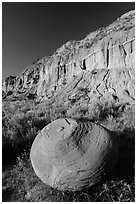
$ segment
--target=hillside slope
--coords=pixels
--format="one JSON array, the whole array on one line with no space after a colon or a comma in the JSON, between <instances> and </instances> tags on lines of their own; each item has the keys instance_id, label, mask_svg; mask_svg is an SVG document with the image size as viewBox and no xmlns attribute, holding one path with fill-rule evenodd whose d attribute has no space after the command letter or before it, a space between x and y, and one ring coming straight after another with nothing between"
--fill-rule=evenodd
<instances>
[{"instance_id":1,"label":"hillside slope","mask_svg":"<svg viewBox=\"0 0 137 204\"><path fill-rule=\"evenodd\" d=\"M14 100L28 97L31 99L37 98L37 100L56 99L65 98L65 101L69 99L76 99L81 98L89 104L92 100L97 101L99 100L104 101L108 100L127 101L130 103L134 103L134 82L135 80L134 75L135 61L134 63L135 53L135 11L130 11L119 18L113 23L105 28L101 28L96 31L89 34L82 41L74 41L68 42L58 49L52 56L43 58L43 59L37 61L28 67L18 77L11 76L3 80L3 98L6 99L11 98Z\"/></svg>"}]
</instances>

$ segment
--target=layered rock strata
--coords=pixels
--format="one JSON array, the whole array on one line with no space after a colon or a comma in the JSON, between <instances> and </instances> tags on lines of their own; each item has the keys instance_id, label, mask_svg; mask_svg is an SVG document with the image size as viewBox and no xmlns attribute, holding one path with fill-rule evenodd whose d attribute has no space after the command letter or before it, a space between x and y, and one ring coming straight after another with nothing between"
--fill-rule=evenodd
<instances>
[{"instance_id":1,"label":"layered rock strata","mask_svg":"<svg viewBox=\"0 0 137 204\"><path fill-rule=\"evenodd\" d=\"M88 71L90 72L104 69L110 72L114 72L118 76L121 69L130 70L126 72L134 72L135 64L134 60L135 58L135 32L134 11L131 11L117 19L118 20L105 28L102 28L94 32L90 33L87 37L80 41L75 42L75 41L68 42L55 52L52 56L43 58L32 65L25 70L21 75L17 77L11 82L11 78L6 79L3 83L3 94L8 95L12 89L13 94L17 96L22 93L28 93L35 94L36 97L40 98L45 97L43 98L49 97L55 94L57 90L61 90L64 85L72 83L74 80L82 74ZM134 87L134 74L131 74L129 85L131 83L130 87ZM133 91L131 90L132 94L132 98L134 98ZM120 92L119 91L116 87L116 92ZM123 91L122 85L120 90ZM128 76L126 80L130 79ZM111 71L113 69L116 71Z\"/></svg>"}]
</instances>

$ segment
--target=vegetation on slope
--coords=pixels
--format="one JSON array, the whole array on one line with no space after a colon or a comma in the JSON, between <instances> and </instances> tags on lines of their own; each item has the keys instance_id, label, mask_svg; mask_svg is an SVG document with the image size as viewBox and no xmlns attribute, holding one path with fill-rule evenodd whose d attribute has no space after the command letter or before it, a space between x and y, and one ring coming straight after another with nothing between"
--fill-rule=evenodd
<instances>
[{"instance_id":1,"label":"vegetation on slope","mask_svg":"<svg viewBox=\"0 0 137 204\"><path fill-rule=\"evenodd\" d=\"M134 173L134 159L135 153L134 142L135 138L134 123L134 107L128 104L110 103L106 103L103 105L97 103L90 107L78 106L74 101L70 106L60 103L53 103L49 102L37 103L32 100L25 101L10 102L3 102L3 118L2 122L3 144L3 197L3 201L10 201L19 202L26 201L34 202L41 201L80 202L101 201L105 202L114 201L122 202L127 201L133 202L135 198ZM91 120L106 127L114 133L118 140L120 154L118 163L111 176L98 185L86 190L79 192L61 192L42 183L33 171L29 157L30 149L33 141L39 131L50 122L61 117L68 117L86 119Z\"/></svg>"}]
</instances>

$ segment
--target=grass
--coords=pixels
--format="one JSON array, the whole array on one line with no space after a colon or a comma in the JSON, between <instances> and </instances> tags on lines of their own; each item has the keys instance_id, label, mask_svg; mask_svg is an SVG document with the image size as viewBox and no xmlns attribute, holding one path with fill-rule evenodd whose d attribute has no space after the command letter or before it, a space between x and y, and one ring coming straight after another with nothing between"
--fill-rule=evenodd
<instances>
[{"instance_id":1,"label":"grass","mask_svg":"<svg viewBox=\"0 0 137 204\"><path fill-rule=\"evenodd\" d=\"M135 202L135 184L134 180L135 174L134 163L135 151L134 108L135 107L128 104L103 104L105 105L96 104L91 108L80 107L75 104L67 110L66 105L46 103L36 104L33 102L28 100L27 102L19 102L3 103L3 175L2 198L4 202L59 202L128 202ZM119 146L119 160L111 176L97 185L79 192L61 192L46 185L41 181L39 179L34 172L29 157L30 149L33 141L38 132L47 124L57 118L64 117L68 117L87 118L110 129L117 138Z\"/></svg>"},{"instance_id":2,"label":"grass","mask_svg":"<svg viewBox=\"0 0 137 204\"><path fill-rule=\"evenodd\" d=\"M41 182L35 174L32 168L29 158L21 158L19 157L16 164L11 168L3 173L3 201L18 202L44 202L42 201L49 202L94 202L124 202L126 201L133 202L135 197L134 192L135 188L134 183L134 178L130 177L125 178L121 179L118 175L113 174L110 178L96 186L86 190L78 192L63 192L59 191L48 186Z\"/></svg>"}]
</instances>

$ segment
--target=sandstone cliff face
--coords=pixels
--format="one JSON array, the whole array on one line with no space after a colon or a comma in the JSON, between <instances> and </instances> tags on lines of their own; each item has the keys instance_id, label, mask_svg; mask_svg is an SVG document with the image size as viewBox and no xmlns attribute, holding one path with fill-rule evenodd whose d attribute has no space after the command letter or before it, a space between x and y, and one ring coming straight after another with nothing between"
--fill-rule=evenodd
<instances>
[{"instance_id":1,"label":"sandstone cliff face","mask_svg":"<svg viewBox=\"0 0 137 204\"><path fill-rule=\"evenodd\" d=\"M88 100L93 100L93 98L104 100L109 98L120 100L134 101L134 75L135 61L134 63L135 55L135 16L134 11L131 11L117 19L118 20L105 28L100 29L87 35L83 40L77 42L73 41L67 43L57 50L52 56L43 58L26 69L20 76L6 79L3 83L3 92L5 97L9 94L14 94L11 96L17 96L22 93L27 94L32 94L41 99L41 98L45 99L50 97L59 96L65 97L69 91L68 98L76 94L76 88L80 86L88 89L87 96Z\"/></svg>"}]
</instances>

